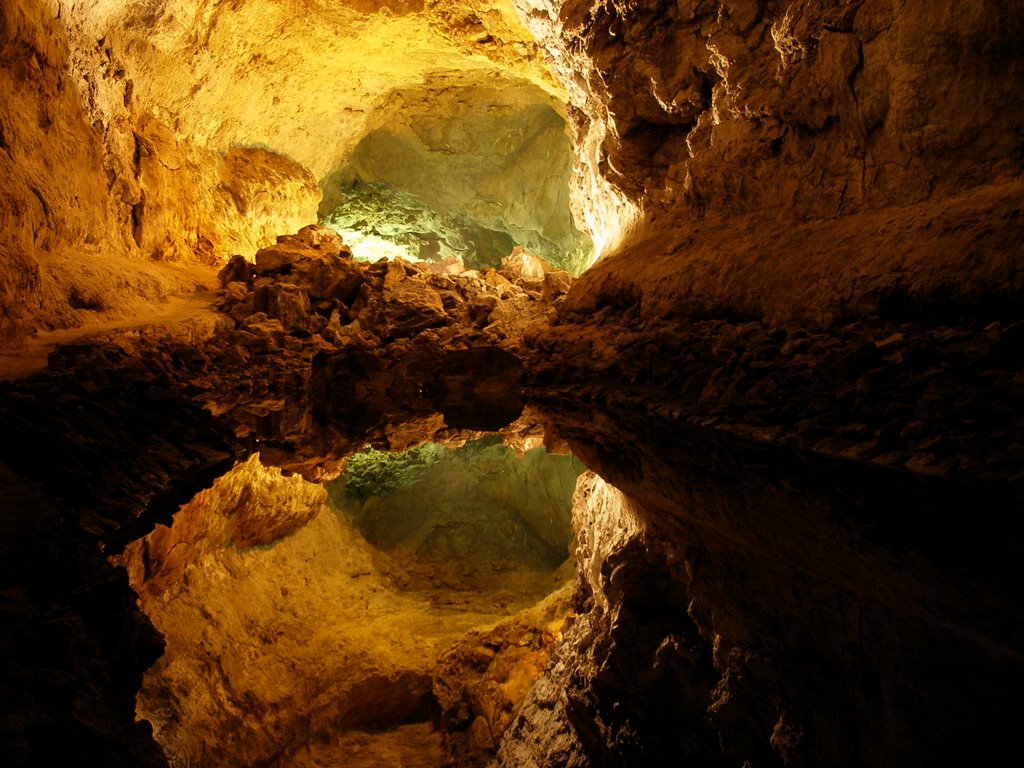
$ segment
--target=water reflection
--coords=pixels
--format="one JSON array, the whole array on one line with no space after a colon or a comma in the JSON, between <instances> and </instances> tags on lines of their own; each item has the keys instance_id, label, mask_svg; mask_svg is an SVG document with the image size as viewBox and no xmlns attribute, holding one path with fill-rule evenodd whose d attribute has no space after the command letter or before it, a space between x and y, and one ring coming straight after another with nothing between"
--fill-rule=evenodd
<instances>
[{"instance_id":1,"label":"water reflection","mask_svg":"<svg viewBox=\"0 0 1024 768\"><path fill-rule=\"evenodd\" d=\"M616 489L637 521L635 528L597 516L581 516L583 526L619 526L587 565L597 582L580 580L574 606L581 614L548 672L554 685L534 689L499 757L509 767L529 757L546 766L542 746L554 711L577 757L598 764L637 766L680 761L861 765L916 765L955 757L997 763L1015 718L1014 693L1024 681L1021 585L1021 523L1009 512L1022 507L1019 489L961 485L821 459L647 416L637 404L618 410L536 398L524 411L512 365L501 371L502 357L482 365L472 352L444 379L412 375L399 379L350 359L343 365L364 375L356 380L326 366L313 372L305 418L276 421L261 446L289 446L274 459L283 465L309 469L310 457L341 456L369 439L388 449L404 448L423 440L467 440L483 428L519 416L502 430L506 441L564 446ZM497 370L478 382L460 371Z\"/></svg>"},{"instance_id":2,"label":"water reflection","mask_svg":"<svg viewBox=\"0 0 1024 768\"><path fill-rule=\"evenodd\" d=\"M325 754L408 755L473 764L565 766L577 758L593 765L743 764L843 765L1004 764L1024 685L1020 488L961 485L816 458L649 416L640 400L620 408L522 395L519 369L507 356L469 351L447 360L422 354L411 341L399 365L351 350L296 371L201 395L213 416L119 366L103 372L109 384L45 383L40 394L27 385L2 415L19 448L3 458L23 476L46 484L46 499L10 505L8 579L49 586L39 602L78 594L67 612L101 617L96 626L133 627L128 598L64 585L100 572L57 512L71 509L77 525L111 548L195 496L215 467L238 466L201 500L204 514L178 510L171 528L129 554L143 598L179 623L180 656L166 655L159 665L191 670L158 696L223 712L217 725L185 727L186 716L157 706L145 714L182 737L183 753L208 764L323 764ZM405 450L429 440L453 447L479 439L500 421L501 442L524 454L545 444L554 454L572 453L606 483L586 475L577 499L575 526L582 578L524 614L511 615L526 603L489 597L474 606L442 584L427 584L429 556L405 583L386 564L390 548L446 541L420 532L373 547L326 502L321 484L366 444L380 451ZM123 665L133 651L127 639L104 659ZM241 696L223 695L229 678L252 681ZM402 725L387 745L376 742L382 722ZM119 689L129 701L137 682L128 666ZM65 539L36 533L38 512ZM230 587L208 601L188 598L216 585ZM139 498L151 498L149 512L130 520ZM20 675L34 697L43 675ZM244 647L225 642L232 631L255 640ZM454 646L438 640L453 630L464 634ZM548 578L561 575L544 553ZM390 666L372 660L382 646ZM487 613L492 629L473 630Z\"/></svg>"},{"instance_id":3,"label":"water reflection","mask_svg":"<svg viewBox=\"0 0 1024 768\"><path fill-rule=\"evenodd\" d=\"M705 764L749 760L755 764L918 765L951 761L1001 764L1018 709L1015 692L1024 681L1022 605L1022 523L1013 510L1022 509L1020 489L967 487L820 459L636 415L636 409L604 412L560 402L542 414L578 457L622 492L641 524L641 534L612 554L601 575L611 612L602 625L608 652L569 687L570 711L585 711L590 727L575 727L590 759L624 765L666 764L688 756Z\"/></svg>"},{"instance_id":4,"label":"water reflection","mask_svg":"<svg viewBox=\"0 0 1024 768\"><path fill-rule=\"evenodd\" d=\"M417 766L439 766L456 751L479 753L472 764L480 764L513 716L529 684L541 674L567 613L573 575L571 499L580 464L570 456L549 456L529 419L491 438L450 429L439 414L402 424L391 420L385 432L401 443L417 433L446 438L448 444L424 443L401 454L369 448L342 458L349 465L340 477L324 486L266 467L254 453L177 512L174 522L129 545L118 561L127 567L146 613L166 639L166 652L147 674L139 698L139 716L149 721L173 765L260 765L270 760L287 765L390 765L399 753L418 752Z\"/></svg>"}]
</instances>

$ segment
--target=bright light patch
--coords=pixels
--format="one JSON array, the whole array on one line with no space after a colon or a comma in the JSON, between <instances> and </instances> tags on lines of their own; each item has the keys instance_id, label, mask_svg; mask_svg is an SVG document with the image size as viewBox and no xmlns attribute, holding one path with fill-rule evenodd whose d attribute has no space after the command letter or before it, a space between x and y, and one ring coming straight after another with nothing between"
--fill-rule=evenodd
<instances>
[{"instance_id":1,"label":"bright light patch","mask_svg":"<svg viewBox=\"0 0 1024 768\"><path fill-rule=\"evenodd\" d=\"M396 243L373 234L367 234L356 231L332 227L352 250L354 259L362 261L375 262L383 258L392 260L400 258L412 262L422 261L411 246Z\"/></svg>"}]
</instances>

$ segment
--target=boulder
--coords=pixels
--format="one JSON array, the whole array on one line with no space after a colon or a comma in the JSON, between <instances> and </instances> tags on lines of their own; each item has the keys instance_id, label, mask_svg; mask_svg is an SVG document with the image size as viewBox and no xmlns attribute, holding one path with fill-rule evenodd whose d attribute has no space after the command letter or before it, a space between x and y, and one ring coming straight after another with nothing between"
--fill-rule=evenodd
<instances>
[{"instance_id":1,"label":"boulder","mask_svg":"<svg viewBox=\"0 0 1024 768\"><path fill-rule=\"evenodd\" d=\"M284 328L288 330L304 327L308 321L310 309L309 297L302 287L287 283L276 283L269 285L259 285L254 292L254 307L257 312L264 312L270 318L279 320Z\"/></svg>"},{"instance_id":2,"label":"boulder","mask_svg":"<svg viewBox=\"0 0 1024 768\"><path fill-rule=\"evenodd\" d=\"M543 278L542 295L544 300L550 302L568 293L573 283L573 277L566 271L557 270L546 273Z\"/></svg>"},{"instance_id":3,"label":"boulder","mask_svg":"<svg viewBox=\"0 0 1024 768\"><path fill-rule=\"evenodd\" d=\"M387 264L383 287L377 307L376 320L384 338L389 339L412 336L425 329L442 325L446 322L447 318L440 295L423 280L417 272L411 276L404 262L394 261Z\"/></svg>"},{"instance_id":4,"label":"boulder","mask_svg":"<svg viewBox=\"0 0 1024 768\"><path fill-rule=\"evenodd\" d=\"M278 242L296 242L301 243L325 255L339 256L343 258L352 259L352 253L339 234L332 229L314 224L302 228L293 236L278 237Z\"/></svg>"},{"instance_id":5,"label":"boulder","mask_svg":"<svg viewBox=\"0 0 1024 768\"><path fill-rule=\"evenodd\" d=\"M510 280L514 282L521 280L538 280L543 279L545 274L551 270L548 264L542 259L530 253L517 245L509 255L502 259L500 272Z\"/></svg>"},{"instance_id":6,"label":"boulder","mask_svg":"<svg viewBox=\"0 0 1024 768\"><path fill-rule=\"evenodd\" d=\"M222 287L226 287L229 283L236 282L246 283L252 278L253 272L253 265L241 255L235 255L230 259L218 273L218 279Z\"/></svg>"}]
</instances>

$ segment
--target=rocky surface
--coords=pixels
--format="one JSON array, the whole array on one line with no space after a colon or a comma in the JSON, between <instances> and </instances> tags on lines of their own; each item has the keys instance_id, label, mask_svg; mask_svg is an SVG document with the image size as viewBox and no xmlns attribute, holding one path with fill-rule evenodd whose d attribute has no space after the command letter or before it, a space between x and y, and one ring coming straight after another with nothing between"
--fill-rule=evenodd
<instances>
[{"instance_id":1,"label":"rocky surface","mask_svg":"<svg viewBox=\"0 0 1024 768\"><path fill-rule=\"evenodd\" d=\"M933 323L899 322L899 307L890 320L877 317L818 330L794 323L771 323L718 318L646 320L639 306L619 307L608 304L596 315L581 317L570 313L544 336L531 338L539 364L527 378L539 390L559 389L576 398L633 402L638 408L774 443L796 446L826 455L902 468L917 473L1021 483L1024 437L1020 393L1024 372L1024 322L993 320L989 317L936 319Z\"/></svg>"},{"instance_id":2,"label":"rocky surface","mask_svg":"<svg viewBox=\"0 0 1024 768\"><path fill-rule=\"evenodd\" d=\"M603 3L529 0L518 4L532 29L553 56L574 108L578 172L574 180L577 204L607 253L580 281L570 302L583 324L610 305L631 307L645 320L720 318L801 324L818 330L877 317L912 321L944 314L1018 318L1021 306L1020 130L1024 104L1005 75L1021 70L1022 21L1012 1L987 7L883 0L775 2ZM688 333L684 321L673 335Z\"/></svg>"},{"instance_id":3,"label":"rocky surface","mask_svg":"<svg viewBox=\"0 0 1024 768\"><path fill-rule=\"evenodd\" d=\"M111 567L105 556L149 530L158 519L166 520L196 491L231 466L234 446L227 431L216 427L200 407L173 391L142 362L132 367L121 355L114 361L97 354L82 369L2 386L0 413L4 480L0 507L4 528L2 592L4 708L0 736L6 761L17 766L75 762L90 754L110 766L167 765L146 724L135 724L135 697L144 671L163 651L162 639L138 610L124 573Z\"/></svg>"},{"instance_id":4,"label":"rocky surface","mask_svg":"<svg viewBox=\"0 0 1024 768\"><path fill-rule=\"evenodd\" d=\"M285 3L275 0L212 3L200 9L180 0L165 0L143 7L127 2L17 0L5 6L0 24L0 82L7 105L0 128L0 168L10 180L0 197L0 220L14 237L5 239L0 267L0 334L6 343L19 343L37 330L92 322L91 311L121 317L144 312L147 304L197 284L192 276L163 268L166 263L212 263L271 244L275 235L317 221L318 182L343 167L360 138L383 121L372 118L393 90L420 83L434 72L462 73L469 84L520 83L515 109L552 108L559 112L558 87L547 72L534 45L509 6L473 3ZM546 184L537 200L561 205L556 234L573 239L564 200ZM513 193L521 210L531 191L524 187ZM567 155L554 163L564 171Z\"/></svg>"},{"instance_id":5,"label":"rocky surface","mask_svg":"<svg viewBox=\"0 0 1024 768\"><path fill-rule=\"evenodd\" d=\"M239 435L262 433L262 450L276 464L312 477L332 477L338 470L324 470L327 447L351 441L334 426L362 419L370 425L380 413L405 408L408 418L420 413L428 424L439 411L444 417L433 429L495 430L515 420L523 410L517 387L522 378L522 363L515 355L528 329L545 326L573 281L565 272L548 271L541 261L524 254L500 270L469 271L452 275L428 271L424 266L397 261L369 264L354 261L337 234L313 225L257 253L255 264L236 258L220 272L224 287L221 305L238 326L216 337L191 358L188 388L205 398L216 413L232 412ZM286 395L290 385L309 387L316 395L290 402ZM387 443L393 450L408 447L397 434ZM532 265L536 273L522 276L522 258ZM268 423L278 419L276 440ZM174 362L167 360L168 376L173 374Z\"/></svg>"},{"instance_id":6,"label":"rocky surface","mask_svg":"<svg viewBox=\"0 0 1024 768\"><path fill-rule=\"evenodd\" d=\"M7 103L0 132L0 169L9 180L0 196L0 217L6 233L0 266L0 336L6 345L17 343L36 330L94 323L97 317L120 318L140 314L172 293L194 289L204 278L193 270L168 268L168 264L213 263L273 241L273 236L314 220L320 192L308 171L276 152L254 147L195 147L134 100L134 83L113 41L83 26L84 4L62 11L60 4L37 0L18 0L3 7L0 83Z\"/></svg>"},{"instance_id":7,"label":"rocky surface","mask_svg":"<svg viewBox=\"0 0 1024 768\"><path fill-rule=\"evenodd\" d=\"M333 733L320 704L304 709L302 765L328 764L339 747L386 759L529 765L833 765L1008 764L1023 668L1018 510L1022 504L1021 97L1022 16L1017 2L849 0L651 2L515 0L522 19L548 53L558 86L509 7L426 2L153 2L11 0L0 10L0 169L8 180L0 197L0 334L6 344L36 329L94 321L97 312L122 313L198 281L149 258L191 263L225 257L229 242L264 246L253 261L232 259L220 274L224 322L171 335L129 331L57 349L45 376L0 386L0 459L4 464L4 693L3 754L22 766L96 753L109 765L162 764L145 726L134 725L131 697L159 644L132 604L127 578L101 559L148 532L224 471L254 454L304 480L267 479L275 487L334 477L362 444L403 449L428 438L455 445L509 422L509 442L562 439L604 480L588 479L578 498L581 567L570 626L551 628L554 613L496 627L454 651L435 695L447 742L419 722L386 737ZM315 227L270 243L270 232L295 230L317 193L310 183L341 167L372 124L378 102L443 66L493 80L498 72L534 83L574 130L573 208L605 256L577 282L517 254L498 271L352 261L337 238ZM307 520L281 543L298 580L315 539L349 541L333 519L302 493L296 518L233 497L211 527L183 515L184 529L131 551L133 574L153 571L152 602L173 591L198 606L185 574L198 563L197 588L228 574L241 592L266 581L264 539ZM153 693L152 702L182 699L226 651L167 603L178 683ZM398 709L427 695L418 660L407 677L380 677ZM302 597L281 592L254 609L302 625ZM348 583L363 564L356 546L334 556L334 583ZM251 622L221 596L209 625L228 630ZM268 743L255 735L237 748L251 761L266 758ZM203 750L172 724L166 728L190 756ZM286 716L266 710L273 734L286 731ZM244 692L255 670L234 663ZM221 721L249 727L231 710ZM341 723L363 716L342 706ZM527 396L550 409L523 409Z\"/></svg>"},{"instance_id":8,"label":"rocky surface","mask_svg":"<svg viewBox=\"0 0 1024 768\"><path fill-rule=\"evenodd\" d=\"M14 558L4 579L12 600L4 619L24 624L13 637L45 639L52 616L74 625L67 637L81 652L11 650L10 667L25 684L26 707L18 718L4 720L3 740L16 764L32 764L57 748L36 737L64 728L61 748L71 752L102 743L112 765L162 761L143 726L133 727L132 693L157 644L144 619L131 608L131 593L124 572L110 571L97 550L113 555L177 511L179 525L132 544L124 556L146 605L180 595L154 616L169 645L159 671L179 670L146 690L155 723L176 756L212 755L245 764L277 754L273 734L296 727L289 711L296 710L314 754L332 753L335 726L362 727L360 703L371 689L390 702L395 691L409 691L409 710L384 719L389 726L432 713L431 668L445 641L429 647L408 636L379 669L370 659L351 682L349 715L340 689L328 688L278 710L267 738L222 739L224 723L235 723L261 681L232 666L220 694L196 698L196 682L211 680L203 663L227 654L224 637L195 645L195 608L217 602L204 590L222 582L222 568L232 574L237 588L223 595L221 627L226 633L259 624L258 617L242 620L232 610L237 594L262 594L276 568L294 568L297 582L316 581L308 552L367 551L334 539L356 540L322 504L323 490L297 478L273 477L250 461L220 483L212 501L202 495L178 513L179 507L233 464L258 449L267 461L316 479L337 475L348 455L367 443L400 450L428 439L456 446L521 415L518 359L495 344L518 344L523 324L551 310L542 279L520 275L525 270L545 274L541 263L520 254L507 273L445 277L400 264L356 265L333 233L313 227L260 252L254 265L239 259L226 268L225 306L242 319L199 331L179 328L176 334L126 332L60 347L44 375L3 384L0 421L5 436L2 459L12 470L3 506L13 532L30 537L40 523L25 527L30 503L55 512L54 532L39 539L47 554L30 569ZM478 604L448 595L439 614L422 595L395 599L413 625L451 641L474 625L486 624L523 600L495 594ZM307 598L297 588L291 598L252 599L253 610L297 617L289 635L312 625ZM337 567L337 589L321 584L357 633L364 631L344 590L364 561L346 561ZM521 449L539 444L544 431L527 412L507 430L507 441ZM349 678L351 660L376 643L373 631L338 655L336 680ZM69 576L37 598L42 568ZM75 704L79 725L60 715L82 691L94 691L88 702ZM438 328L465 340L444 351L436 339ZM296 649L297 659L316 660L322 651L314 643ZM524 590L553 587L549 576L522 580ZM167 720L167 703L187 701L179 720ZM262 558L268 543L283 536L286 542L272 551L273 569ZM503 680L520 667L509 662L488 679ZM395 566L372 571L402 583ZM381 333L356 330L359 319ZM208 652L193 657L181 650L197 647ZM447 616L461 605L462 620ZM467 307L480 297L475 316Z\"/></svg>"},{"instance_id":9,"label":"rocky surface","mask_svg":"<svg viewBox=\"0 0 1024 768\"><path fill-rule=\"evenodd\" d=\"M347 758L359 752L350 743L355 733L382 735L397 726L434 721L438 703L435 688L443 678L446 692L470 684L456 674L469 657L494 668L488 679L499 692L505 685L500 714L507 721L543 667L553 636L542 646L540 626L558 620L558 603L512 621L515 630L488 627L536 601L559 584L552 574L531 580L512 571L488 590L450 578L446 589L407 586L406 558L374 550L347 519L326 506L324 488L264 467L254 458L238 466L182 508L172 524L129 546L122 559L141 598L140 605L167 641L163 657L148 671L139 698L139 713L153 724L155 735L174 766L196 763L245 766ZM438 739L450 752L449 734L458 734L470 724L460 722L437 724ZM438 665L441 654L451 657L447 667ZM500 713L488 712L497 723Z\"/></svg>"},{"instance_id":10,"label":"rocky surface","mask_svg":"<svg viewBox=\"0 0 1024 768\"><path fill-rule=\"evenodd\" d=\"M574 104L584 190L592 193L591 209L616 209L606 201L618 194L647 212L624 257L642 254L646 232L665 232L667 220L678 244L685 242L707 213L733 218L770 211L787 220L833 219L857 212L959 195L964 189L1012 179L1022 171L1019 143L1021 97L1005 75L1020 70L1021 18L1012 0L988 7L884 0L802 0L788 3L754 0L631 3L578 0L523 0L517 4L534 34L557 59L556 68Z\"/></svg>"}]
</instances>

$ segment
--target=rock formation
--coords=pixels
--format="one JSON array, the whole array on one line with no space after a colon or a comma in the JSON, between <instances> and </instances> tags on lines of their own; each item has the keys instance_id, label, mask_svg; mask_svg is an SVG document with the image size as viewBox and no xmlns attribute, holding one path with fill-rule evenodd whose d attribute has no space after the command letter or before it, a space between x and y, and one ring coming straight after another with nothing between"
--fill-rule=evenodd
<instances>
[{"instance_id":1,"label":"rock formation","mask_svg":"<svg viewBox=\"0 0 1024 768\"><path fill-rule=\"evenodd\" d=\"M1024 221L1022 217L1024 9L1018 0L649 0L437 1L433 0L7 1L0 10L0 222L0 341L9 349L41 329L83 327L98 332L57 346L41 374L0 385L2 508L2 750L12 764L72 763L89 753L109 765L166 765L168 755L223 764L321 764L342 753L361 763L553 768L676 764L782 766L967 764L1016 765L1012 739L1024 675L1020 533L1024 451ZM439 614L391 588L398 584L438 587L473 568L396 565L325 505L323 488L363 446L398 452L428 441L457 447L492 432L522 452L542 443L587 465L574 499L575 585L526 611L424 643L338 597L371 596L434 639ZM414 232L425 262L358 260L338 234L315 223L354 182L394 189L471 226L506 256L488 268L441 258L441 232ZM201 284L214 291L217 313L158 327L153 304ZM590 236L600 258L577 278L531 254L549 243L573 249ZM449 519L425 514L387 546L417 548ZM541 529L549 558L569 534L522 515L507 530ZM247 625L268 633L248 657L225 637ZM317 678L318 652L295 640L305 626L327 653ZM309 586L308 595L279 589L273 569ZM346 631L329 632L315 605L330 605ZM565 150L560 121L568 127L572 159L524 154ZM252 613L212 588L230 582ZM390 635L376 667L374 626ZM131 583L166 641L135 606ZM472 165L467 188L449 170Z\"/></svg>"},{"instance_id":2,"label":"rock formation","mask_svg":"<svg viewBox=\"0 0 1024 768\"><path fill-rule=\"evenodd\" d=\"M197 5L189 0L166 0L143 7L127 2L16 0L3 10L3 89L8 105L0 138L6 184L0 211L12 237L5 239L0 333L12 343L40 328L76 326L93 318L84 311L121 315L207 280L209 272L166 268L166 264L212 264L272 243L275 236L317 221L320 181L329 190L362 138L395 120L394 105L408 88L403 115L433 117L456 81L474 100L490 88L491 101L518 115L544 109L552 129L545 139L556 155L528 157L534 131L481 156L470 173L482 178L487 163L507 162L505 179L491 178L488 207L458 191L462 177L433 173L434 187L451 186L433 200L482 217L486 226L504 228L498 208L508 208L510 230L527 245L556 242L580 269L587 252L586 238L571 225L567 198L568 146L561 134L561 90L540 61L536 46L508 6L473 3L389 3L253 0ZM455 144L463 154L467 146L494 140L479 133ZM433 151L451 152L450 140L435 136ZM551 177L534 187L530 167ZM473 188L484 195L482 179Z\"/></svg>"}]
</instances>

